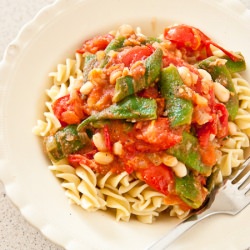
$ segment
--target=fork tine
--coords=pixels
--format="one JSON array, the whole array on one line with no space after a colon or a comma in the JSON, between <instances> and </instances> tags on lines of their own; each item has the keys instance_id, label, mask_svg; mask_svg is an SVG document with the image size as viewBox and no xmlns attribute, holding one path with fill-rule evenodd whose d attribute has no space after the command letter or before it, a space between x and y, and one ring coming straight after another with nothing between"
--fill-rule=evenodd
<instances>
[{"instance_id":1,"label":"fork tine","mask_svg":"<svg viewBox=\"0 0 250 250\"><path fill-rule=\"evenodd\" d=\"M239 176L250 164L250 156L242 165L240 169L238 170L237 170L235 174L231 180L232 183L238 176L239 178ZM250 172L249 170L247 174Z\"/></svg>"},{"instance_id":2,"label":"fork tine","mask_svg":"<svg viewBox=\"0 0 250 250\"><path fill-rule=\"evenodd\" d=\"M250 176L250 171L248 171L245 175L241 177L241 179L237 182L234 184L238 187L241 187Z\"/></svg>"},{"instance_id":3,"label":"fork tine","mask_svg":"<svg viewBox=\"0 0 250 250\"><path fill-rule=\"evenodd\" d=\"M247 194L250 190L250 183L248 183L242 190L244 194ZM250 194L249 197L250 199Z\"/></svg>"}]
</instances>

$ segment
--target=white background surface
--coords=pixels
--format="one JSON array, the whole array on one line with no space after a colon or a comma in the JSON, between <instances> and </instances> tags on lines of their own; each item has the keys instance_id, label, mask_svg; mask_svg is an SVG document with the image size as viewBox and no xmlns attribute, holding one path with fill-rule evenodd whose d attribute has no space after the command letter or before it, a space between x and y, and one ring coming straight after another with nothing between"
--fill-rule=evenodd
<instances>
[{"instance_id":1,"label":"white background surface","mask_svg":"<svg viewBox=\"0 0 250 250\"><path fill-rule=\"evenodd\" d=\"M14 249L27 250L35 250L39 249L48 250L61 250L62 248L50 242L36 229L27 222L22 216L17 208L12 203L6 195L4 187L0 181L0 250L10 250ZM15 37L23 25L32 19L41 8L49 4L53 3L53 0L0 0L0 60L2 59L4 51L7 46ZM250 0L239 0L244 4L250 9Z\"/></svg>"}]
</instances>

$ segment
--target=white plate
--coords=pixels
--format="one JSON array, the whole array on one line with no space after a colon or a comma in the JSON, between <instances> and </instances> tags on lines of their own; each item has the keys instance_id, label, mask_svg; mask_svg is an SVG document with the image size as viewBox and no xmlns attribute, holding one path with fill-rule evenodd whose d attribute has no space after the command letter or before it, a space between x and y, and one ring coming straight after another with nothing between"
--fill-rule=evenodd
<instances>
[{"instance_id":1,"label":"white plate","mask_svg":"<svg viewBox=\"0 0 250 250\"><path fill-rule=\"evenodd\" d=\"M152 225L146 225L133 220L129 223L116 222L114 218L104 212L89 213L69 204L59 183L47 167L49 163L43 153L39 139L30 132L38 118L42 118L42 112L44 108L44 92L48 85L48 73L54 69L59 62L64 62L67 56L74 56L74 50L80 46L82 41L97 34L101 34L115 28L124 23L128 23L134 26L141 26L144 33L154 35L158 34L163 31L163 27L175 23L184 23L198 27L223 46L228 49L242 52L245 56L248 64L250 60L250 13L237 1L208 0L210 1L196 0L189 1L183 0L91 0L59 0L54 4L42 10L34 20L25 27L7 49L0 67L0 103L2 110L0 116L0 176L4 183L8 195L19 208L24 216L34 225L42 231L45 236L68 249L108 249L143 249L168 231L178 222L174 218L169 221L162 216ZM241 213L234 217L218 215L205 220L196 226L174 243L170 249L240 249L245 249L250 246L249 236L250 228L249 222L250 216L250 206ZM250 81L250 69L244 75Z\"/></svg>"}]
</instances>

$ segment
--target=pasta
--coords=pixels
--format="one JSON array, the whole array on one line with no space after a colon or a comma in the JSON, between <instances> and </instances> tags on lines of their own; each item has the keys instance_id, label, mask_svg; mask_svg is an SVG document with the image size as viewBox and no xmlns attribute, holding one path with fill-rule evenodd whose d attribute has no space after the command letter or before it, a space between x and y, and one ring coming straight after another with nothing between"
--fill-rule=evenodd
<instances>
[{"instance_id":1,"label":"pasta","mask_svg":"<svg viewBox=\"0 0 250 250\"><path fill-rule=\"evenodd\" d=\"M77 177L75 169L69 165L65 164L55 164L51 166L49 166L49 168L52 172L53 171L56 177L61 179L62 181L61 186L66 189L66 196L74 203L79 205L80 203L80 197L78 189L78 187L80 183L80 178Z\"/></svg>"},{"instance_id":2,"label":"pasta","mask_svg":"<svg viewBox=\"0 0 250 250\"><path fill-rule=\"evenodd\" d=\"M200 208L210 191L207 182L211 182L215 185L243 163L245 158L245 149L249 147L250 125L250 87L248 81L238 73L245 70L245 61L241 54L230 52L211 42L211 49L203 44L206 36L197 29L186 25L172 26L165 29L163 34L156 38L145 37L139 28L135 31L130 25L123 25L117 30L105 35L98 36L84 42L81 48L76 51L75 57L66 59L65 64L58 64L56 71L49 73L51 87L45 91L49 99L45 104L44 120L38 120L33 129L33 133L44 138L44 146L52 165L48 167L60 181L70 202L90 212L101 210L114 211L116 220L128 222L133 217L144 223L153 223L162 213L182 219L186 217L192 209ZM186 32L196 34L191 43L183 40Z\"/></svg>"},{"instance_id":3,"label":"pasta","mask_svg":"<svg viewBox=\"0 0 250 250\"><path fill-rule=\"evenodd\" d=\"M106 209L106 203L103 198L103 197L99 191L96 187L96 177L95 175L89 167L85 166L80 166L82 167L77 167L76 172L77 176L81 178L81 182L78 187L79 192L82 194L81 197L81 206L85 209L89 211L94 211L98 209Z\"/></svg>"}]
</instances>

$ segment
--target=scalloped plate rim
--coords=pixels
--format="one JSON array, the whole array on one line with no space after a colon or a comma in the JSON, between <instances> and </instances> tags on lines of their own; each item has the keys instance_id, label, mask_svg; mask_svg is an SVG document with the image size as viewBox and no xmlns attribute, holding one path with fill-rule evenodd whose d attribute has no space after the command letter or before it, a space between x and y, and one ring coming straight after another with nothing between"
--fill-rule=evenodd
<instances>
[{"instance_id":1,"label":"scalloped plate rim","mask_svg":"<svg viewBox=\"0 0 250 250\"><path fill-rule=\"evenodd\" d=\"M65 7L70 2L67 0L58 0L51 4L40 10L36 16L29 22L23 27L17 36L9 45L6 50L2 61L0 65L0 72L4 78L8 79L8 75L11 72L8 72L8 68L10 69L15 66L15 62L12 67L10 64L16 59L12 57L12 52L9 51L17 46L20 50L25 44L26 36L31 32L36 32L35 29L37 28L42 29L46 17L50 15L52 16L55 11L57 13L61 11L57 8ZM53 241L70 249L74 249L75 246L77 246L78 242L69 238L62 242L60 238L57 234L53 235L56 230L55 226L48 221L46 223L40 222L36 218L32 217L32 203L24 202L19 199L14 195L15 189L19 188L15 181L15 177L13 176L10 177L8 172L0 178L5 186L6 192L7 194L19 209L27 220L41 230L44 235ZM234 6L239 6L239 7L244 15L242 17L246 21L250 21L250 11L245 9L244 6L237 1L233 0L229 1L214 0L209 2L215 4L220 8L222 6L230 6L231 3ZM6 164L5 159L0 159L0 171L2 174ZM3 95L3 93L7 92L6 85L0 87L3 88L3 92L0 95ZM4 108L4 98L1 98L1 104ZM78 0L74 0L74 4L76 4L83 1ZM237 14L237 11L233 11L231 12ZM0 119L4 119L1 114ZM86 4L90 1L84 1ZM2 144L0 149L4 148ZM23 42L24 39L24 45L22 44ZM7 70L4 72L2 71Z\"/></svg>"}]
</instances>

